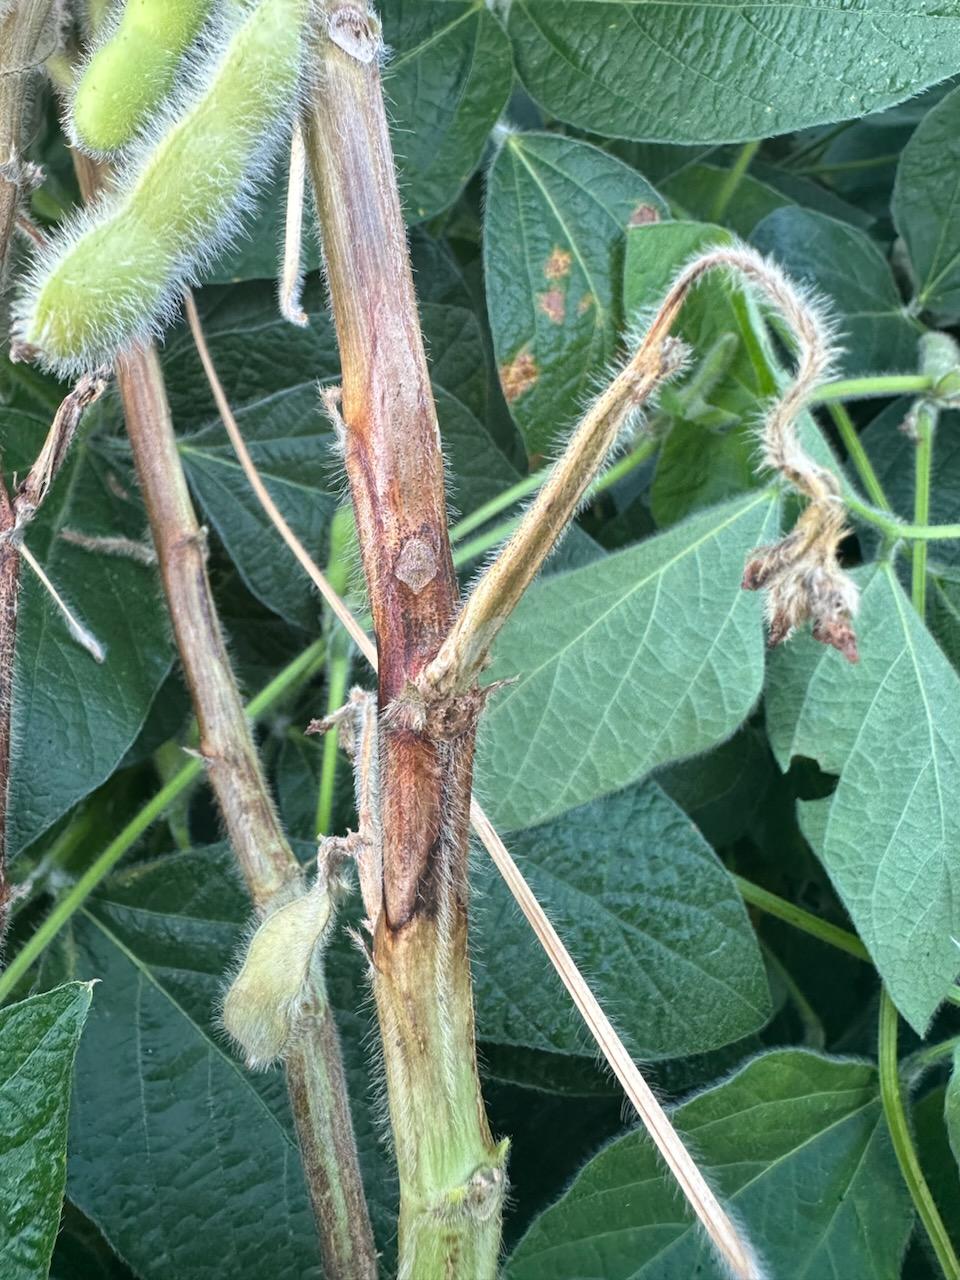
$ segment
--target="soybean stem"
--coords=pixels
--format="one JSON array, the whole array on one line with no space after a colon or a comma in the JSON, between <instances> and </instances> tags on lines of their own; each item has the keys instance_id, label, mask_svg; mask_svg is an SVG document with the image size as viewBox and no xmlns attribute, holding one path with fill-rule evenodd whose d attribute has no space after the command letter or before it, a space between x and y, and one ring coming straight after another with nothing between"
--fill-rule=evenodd
<instances>
[{"instance_id":1,"label":"soybean stem","mask_svg":"<svg viewBox=\"0 0 960 1280\"><path fill-rule=\"evenodd\" d=\"M928 404L920 402L915 414L916 433L914 522L920 526L925 526L929 520L931 491L932 452L937 410ZM927 546L925 541L917 540L912 549L912 597L914 606L921 619L925 618L926 610L927 564Z\"/></svg>"},{"instance_id":2,"label":"soybean stem","mask_svg":"<svg viewBox=\"0 0 960 1280\"><path fill-rule=\"evenodd\" d=\"M850 415L843 402L829 402L829 411L840 436L842 442L872 503L885 512L892 513L892 509Z\"/></svg>"},{"instance_id":3,"label":"soybean stem","mask_svg":"<svg viewBox=\"0 0 960 1280\"><path fill-rule=\"evenodd\" d=\"M905 1109L898 1060L898 1012L885 986L881 991L878 1037L880 1091L883 1109L895 1154L911 1197L946 1280L960 1280L960 1264L920 1165Z\"/></svg>"},{"instance_id":4,"label":"soybean stem","mask_svg":"<svg viewBox=\"0 0 960 1280\"><path fill-rule=\"evenodd\" d=\"M743 144L732 167L728 170L718 191L711 212L711 220L720 223L730 204L761 144L761 139Z\"/></svg>"}]
</instances>

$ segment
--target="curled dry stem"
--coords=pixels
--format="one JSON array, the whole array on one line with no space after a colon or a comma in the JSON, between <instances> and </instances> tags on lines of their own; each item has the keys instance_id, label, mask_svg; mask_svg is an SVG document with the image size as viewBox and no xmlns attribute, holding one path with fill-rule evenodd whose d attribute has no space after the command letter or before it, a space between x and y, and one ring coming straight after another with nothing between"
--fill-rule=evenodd
<instances>
[{"instance_id":1,"label":"curled dry stem","mask_svg":"<svg viewBox=\"0 0 960 1280\"><path fill-rule=\"evenodd\" d=\"M689 291L708 273L718 269L734 273L756 287L785 319L798 349L797 370L791 383L771 407L759 431L764 465L778 472L810 502L795 530L775 546L758 549L748 566L743 584L746 589L767 589L771 644L779 643L806 620L812 620L815 637L856 660L856 643L850 620L857 603L856 587L838 566L837 548L846 531L839 487L832 473L817 465L801 447L794 426L797 416L828 372L833 355L827 328L818 311L775 265L747 247L715 248L693 260L674 280L634 354L586 412L564 452L510 540L476 584L439 651L420 679L419 690L426 702L446 700L469 692L486 663L494 640L574 516L583 497L634 414L682 364L684 347L669 335Z\"/></svg>"}]
</instances>

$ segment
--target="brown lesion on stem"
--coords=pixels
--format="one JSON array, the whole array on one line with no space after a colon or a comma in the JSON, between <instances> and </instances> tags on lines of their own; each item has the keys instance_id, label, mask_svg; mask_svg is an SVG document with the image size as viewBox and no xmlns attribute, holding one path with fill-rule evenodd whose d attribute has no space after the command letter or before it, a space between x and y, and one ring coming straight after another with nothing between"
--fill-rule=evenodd
<instances>
[{"instance_id":1,"label":"brown lesion on stem","mask_svg":"<svg viewBox=\"0 0 960 1280\"><path fill-rule=\"evenodd\" d=\"M420 329L380 78L380 24L366 5L328 0L319 6L316 52L317 85L301 121L316 200L342 368L342 438L379 655L379 704L382 712L401 702L435 656L457 612L458 594L447 527L443 463L437 419ZM380 718L379 816L382 844L382 905L372 938L374 979L401 1187L400 1242L401 1274L429 1280L442 1275L493 1277L496 1267L505 1152L493 1143L484 1113L476 1065L467 929L466 865L475 714L466 714L451 741L440 740L427 725L389 714ZM498 1197L479 1232L475 1215L446 1217L446 1207L470 1202L465 1188L478 1169L489 1170Z\"/></svg>"}]
</instances>

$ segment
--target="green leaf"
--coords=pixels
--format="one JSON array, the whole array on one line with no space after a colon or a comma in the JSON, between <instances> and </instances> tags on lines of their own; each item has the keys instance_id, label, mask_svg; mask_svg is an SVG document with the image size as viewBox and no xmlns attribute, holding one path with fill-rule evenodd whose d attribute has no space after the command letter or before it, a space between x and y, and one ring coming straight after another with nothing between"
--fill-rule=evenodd
<instances>
[{"instance_id":1,"label":"green leaf","mask_svg":"<svg viewBox=\"0 0 960 1280\"><path fill-rule=\"evenodd\" d=\"M663 142L712 143L755 139L858 116L902 101L960 69L960 8L951 0L932 9L922 0L863 0L854 8L826 6L816 0L800 0L788 8L773 0L723 6L701 0L683 6L639 0L512 0L508 27L520 76L530 93L548 112L571 124L604 135Z\"/></svg>"},{"instance_id":2,"label":"green leaf","mask_svg":"<svg viewBox=\"0 0 960 1280\"><path fill-rule=\"evenodd\" d=\"M118 1258L92 1223L68 1201L64 1203L64 1212L50 1270L50 1280L134 1280L134 1275Z\"/></svg>"},{"instance_id":3,"label":"green leaf","mask_svg":"<svg viewBox=\"0 0 960 1280\"><path fill-rule=\"evenodd\" d=\"M92 984L72 983L0 1010L0 1249L0 1269L5 1280L46 1280L60 1222L66 1171L67 1124L75 1054L91 1000Z\"/></svg>"},{"instance_id":4,"label":"green leaf","mask_svg":"<svg viewBox=\"0 0 960 1280\"><path fill-rule=\"evenodd\" d=\"M960 313L960 131L960 89L955 89L928 112L903 150L897 172L892 211L897 228L907 245L914 273L917 305L947 319L956 319Z\"/></svg>"},{"instance_id":5,"label":"green leaf","mask_svg":"<svg viewBox=\"0 0 960 1280\"><path fill-rule=\"evenodd\" d=\"M730 735L743 720L759 694L763 675L763 640L758 598L740 589L743 564L752 549L772 534L776 505L764 491L705 512L652 539L584 567L545 578L528 592L497 644L493 679L517 676L517 681L496 695L482 723L479 763L482 796L494 823L507 830L529 826L635 781L660 765L703 751Z\"/></svg>"},{"instance_id":6,"label":"green leaf","mask_svg":"<svg viewBox=\"0 0 960 1280\"><path fill-rule=\"evenodd\" d=\"M729 170L705 163L687 165L661 185L661 189L675 209L676 216L691 219L697 218L708 221L712 218L716 202L729 175ZM739 235L746 238L758 222L774 210L795 203L787 197L749 174L744 174L724 211L724 223Z\"/></svg>"},{"instance_id":7,"label":"green leaf","mask_svg":"<svg viewBox=\"0 0 960 1280\"><path fill-rule=\"evenodd\" d=\"M154 569L126 556L110 555L65 540L64 534L123 537L140 542L148 537L144 513L126 457L93 439L76 444L54 487L28 531L26 542L57 588L107 652L101 664L72 638L62 617L31 570L23 564L17 640L13 718L15 744L10 768L8 842L11 855L31 843L77 802L110 777L138 735L172 662L169 628ZM38 448L49 424L33 417L4 414L4 441L23 431Z\"/></svg>"},{"instance_id":8,"label":"green leaf","mask_svg":"<svg viewBox=\"0 0 960 1280\"><path fill-rule=\"evenodd\" d=\"M316 378L334 380L339 367L335 339L318 278L312 278L303 296L312 323L304 330L287 324L278 313L274 288L263 283L203 290L198 303L210 353L253 460L277 506L311 554L324 563L326 528L337 503L331 427L321 412ZM308 580L257 502L223 429L188 330L179 327L170 337L162 353L181 456L190 485L206 519L217 533L250 592L293 625L314 630L320 607Z\"/></svg>"},{"instance_id":9,"label":"green leaf","mask_svg":"<svg viewBox=\"0 0 960 1280\"><path fill-rule=\"evenodd\" d=\"M771 744L784 770L794 756L809 756L840 779L832 797L800 806L805 829L902 1014L922 1034L958 973L960 879L954 854L960 839L960 820L953 799L960 787L960 679L914 612L888 564L868 573L857 623L861 662L854 668L806 636L798 636L774 655L767 686L767 723Z\"/></svg>"},{"instance_id":10,"label":"green leaf","mask_svg":"<svg viewBox=\"0 0 960 1280\"><path fill-rule=\"evenodd\" d=\"M312 323L304 330L290 326L278 314L274 290L263 283L204 291L199 300L207 343L229 401L259 473L282 514L318 563L325 564L327 526L340 498L342 465L317 393L316 378L335 380L339 366L335 340L319 278L309 280L303 299ZM320 607L315 590L260 507L222 427L189 334L181 328L170 337L164 353L181 456L194 494L251 593L291 624L313 632ZM488 400L488 362L479 323L471 310L443 303L427 303L421 308L437 398L438 418L451 465L451 499L468 511L515 482L518 474L484 422Z\"/></svg>"},{"instance_id":11,"label":"green leaf","mask_svg":"<svg viewBox=\"0 0 960 1280\"><path fill-rule=\"evenodd\" d=\"M922 329L907 316L889 265L871 238L860 229L808 209L786 208L773 212L754 229L751 239L759 251L771 255L795 281L828 298L838 322L842 369L849 375L888 372L892 369L914 371L917 365L917 341Z\"/></svg>"},{"instance_id":12,"label":"green leaf","mask_svg":"<svg viewBox=\"0 0 960 1280\"><path fill-rule=\"evenodd\" d=\"M770 1275L827 1280L896 1280L912 1224L912 1209L883 1124L875 1070L869 1065L786 1049L756 1058L724 1084L708 1089L679 1108L672 1117L752 1237ZM566 1193L533 1224L507 1263L507 1280L720 1280L724 1274L644 1134L637 1131L613 1142L585 1166Z\"/></svg>"},{"instance_id":13,"label":"green leaf","mask_svg":"<svg viewBox=\"0 0 960 1280\"><path fill-rule=\"evenodd\" d=\"M70 1196L143 1280L203 1280L226 1269L237 1280L260 1280L265 1273L314 1279L319 1276L315 1229L302 1174L281 1070L250 1074L229 1046L216 1021L225 976L231 968L252 911L227 848L218 846L177 855L119 874L105 884L76 921L74 949L78 969L102 976L104 999L98 1002L78 1058L76 1092L71 1123ZM368 1091L364 1041L370 1025L358 1008L359 975L348 946L340 944L330 999L344 1008L342 1023L352 1097L362 1099ZM372 1118L358 1105L356 1116L376 1224L387 1234L393 1211L391 1182L384 1169Z\"/></svg>"},{"instance_id":14,"label":"green leaf","mask_svg":"<svg viewBox=\"0 0 960 1280\"><path fill-rule=\"evenodd\" d=\"M748 724L728 740L707 754L663 768L657 775L657 781L671 799L685 810L713 847L729 844L745 832L764 793L766 784L776 772L764 735Z\"/></svg>"},{"instance_id":15,"label":"green leaf","mask_svg":"<svg viewBox=\"0 0 960 1280\"><path fill-rule=\"evenodd\" d=\"M387 45L394 51L385 76L385 90L390 104L393 142L400 170L400 187L411 222L427 219L453 202L478 165L488 137L506 102L514 79L510 43L496 18L482 0L388 0L379 6Z\"/></svg>"},{"instance_id":16,"label":"green leaf","mask_svg":"<svg viewBox=\"0 0 960 1280\"><path fill-rule=\"evenodd\" d=\"M570 812L511 839L512 852L604 1007L615 1011L618 1028L636 1057L653 1059L705 1052L741 1038L763 1025L770 1013L769 993L756 940L735 884L695 827L655 783L649 782ZM491 862L486 859L480 868L475 949L482 962L476 974L480 1037L498 1044L574 1054L596 1053L571 1013L570 1000Z\"/></svg>"},{"instance_id":17,"label":"green leaf","mask_svg":"<svg viewBox=\"0 0 960 1280\"><path fill-rule=\"evenodd\" d=\"M222 253L203 274L203 284L225 284L253 280L277 280L281 267L287 198L288 156L283 156L273 166L269 176L252 198L252 208L243 220L244 233ZM318 236L308 231L303 237L301 260L304 272L318 270L321 258ZM308 210L312 209L310 192L306 196Z\"/></svg>"},{"instance_id":18,"label":"green leaf","mask_svg":"<svg viewBox=\"0 0 960 1280\"><path fill-rule=\"evenodd\" d=\"M488 306L501 385L531 454L543 453L572 425L600 374L614 354L621 321L620 289L626 228L666 216L665 202L638 173L591 145L555 135L518 133L508 136L489 174L484 232L484 252Z\"/></svg>"}]
</instances>

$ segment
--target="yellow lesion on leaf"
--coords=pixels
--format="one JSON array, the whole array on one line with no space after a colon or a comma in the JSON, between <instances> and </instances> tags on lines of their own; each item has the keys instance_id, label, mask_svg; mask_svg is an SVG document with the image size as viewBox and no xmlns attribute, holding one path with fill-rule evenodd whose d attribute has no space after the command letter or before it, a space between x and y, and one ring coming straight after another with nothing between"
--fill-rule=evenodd
<instances>
[{"instance_id":1,"label":"yellow lesion on leaf","mask_svg":"<svg viewBox=\"0 0 960 1280\"><path fill-rule=\"evenodd\" d=\"M572 263L572 254L567 250L559 246L555 246L547 260L544 266L544 277L549 280L559 280L569 275Z\"/></svg>"},{"instance_id":2,"label":"yellow lesion on leaf","mask_svg":"<svg viewBox=\"0 0 960 1280\"><path fill-rule=\"evenodd\" d=\"M566 312L566 298L564 292L558 287L538 295L538 308L555 324L560 325L564 323Z\"/></svg>"},{"instance_id":3,"label":"yellow lesion on leaf","mask_svg":"<svg viewBox=\"0 0 960 1280\"><path fill-rule=\"evenodd\" d=\"M513 360L500 366L499 371L501 386L507 403L513 403L535 385L539 377L540 371L533 356L528 350L524 349L518 353Z\"/></svg>"}]
</instances>

